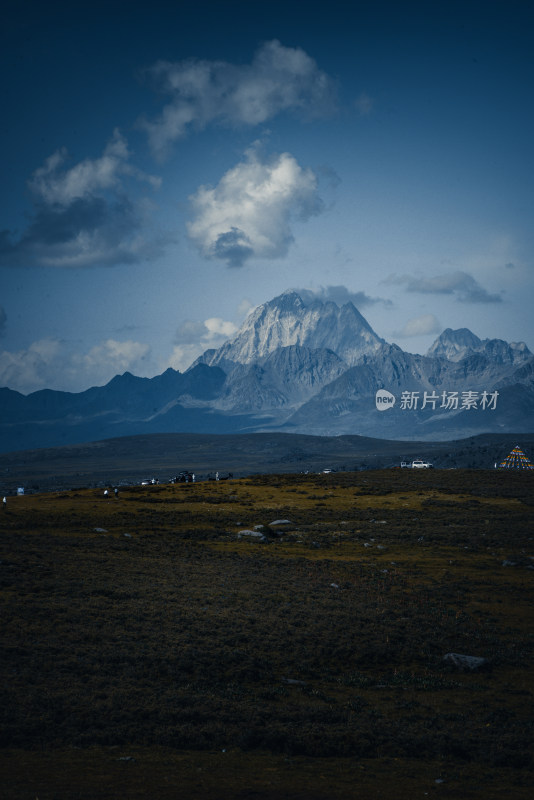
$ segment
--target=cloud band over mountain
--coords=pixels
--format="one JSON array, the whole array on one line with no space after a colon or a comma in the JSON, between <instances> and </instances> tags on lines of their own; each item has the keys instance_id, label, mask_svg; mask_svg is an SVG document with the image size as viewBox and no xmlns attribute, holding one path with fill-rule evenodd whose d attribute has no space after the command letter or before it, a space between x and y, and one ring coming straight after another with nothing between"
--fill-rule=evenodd
<instances>
[{"instance_id":1,"label":"cloud band over mountain","mask_svg":"<svg viewBox=\"0 0 534 800\"><path fill-rule=\"evenodd\" d=\"M390 276L385 283L404 285L408 292L425 294L448 295L454 295L457 301L468 303L502 303L502 296L498 294L491 294L479 284L473 276L463 271L456 271L449 273L428 277L406 275Z\"/></svg>"}]
</instances>

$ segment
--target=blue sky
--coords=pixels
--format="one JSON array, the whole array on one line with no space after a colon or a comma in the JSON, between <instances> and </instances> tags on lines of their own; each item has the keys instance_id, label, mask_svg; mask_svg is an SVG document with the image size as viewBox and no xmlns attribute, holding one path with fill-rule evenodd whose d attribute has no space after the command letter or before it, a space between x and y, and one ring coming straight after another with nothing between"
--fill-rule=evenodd
<instances>
[{"instance_id":1,"label":"blue sky","mask_svg":"<svg viewBox=\"0 0 534 800\"><path fill-rule=\"evenodd\" d=\"M424 352L444 328L468 327L480 337L524 341L534 350L532 303L533 266L534 6L528 1L469 2L249 2L87 2L8 2L0 37L3 113L0 127L2 162L0 238L0 384L27 393L45 387L79 392L127 370L149 378L169 367L185 370L199 353L231 337L251 309L290 288L310 290L340 303L352 299L379 335L411 352Z\"/></svg>"}]
</instances>

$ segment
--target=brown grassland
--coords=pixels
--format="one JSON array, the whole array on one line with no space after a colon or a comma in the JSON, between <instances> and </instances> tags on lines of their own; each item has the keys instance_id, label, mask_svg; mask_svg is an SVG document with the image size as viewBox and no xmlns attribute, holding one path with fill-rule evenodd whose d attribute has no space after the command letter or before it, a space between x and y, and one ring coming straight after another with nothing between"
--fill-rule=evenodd
<instances>
[{"instance_id":1,"label":"brown grassland","mask_svg":"<svg viewBox=\"0 0 534 800\"><path fill-rule=\"evenodd\" d=\"M534 775L532 696L534 546L532 472L483 470L378 470L324 475L260 475L236 480L126 488L106 499L101 489L80 489L10 498L5 512L0 512L1 698L0 798L7 800L98 798L206 798L332 800L352 798L530 798ZM482 657L487 663L477 671L459 671L442 657L450 652ZM265 540L238 532L260 526Z\"/></svg>"}]
</instances>

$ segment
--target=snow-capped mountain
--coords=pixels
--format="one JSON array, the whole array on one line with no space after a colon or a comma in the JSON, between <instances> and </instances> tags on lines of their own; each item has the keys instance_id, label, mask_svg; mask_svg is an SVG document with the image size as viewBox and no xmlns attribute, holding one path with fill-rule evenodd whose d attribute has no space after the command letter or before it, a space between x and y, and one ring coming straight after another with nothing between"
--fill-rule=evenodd
<instances>
[{"instance_id":1,"label":"snow-capped mountain","mask_svg":"<svg viewBox=\"0 0 534 800\"><path fill-rule=\"evenodd\" d=\"M467 329L445 330L424 356L411 354L381 339L351 303L340 307L332 302L305 302L297 292L289 291L257 308L246 320L237 334L217 350L208 350L183 374L171 369L152 379L139 379L127 373L116 377L106 385L75 394L45 390L25 396L7 389L0 389L0 451L52 446L143 433L170 432L232 433L275 430L320 435L356 434L391 439L449 440L484 432L534 432L534 358L525 344L479 338ZM389 405L380 407L377 397L385 391Z\"/></svg>"},{"instance_id":2,"label":"snow-capped mountain","mask_svg":"<svg viewBox=\"0 0 534 800\"><path fill-rule=\"evenodd\" d=\"M217 350L209 350L199 359L210 366L223 365L228 361L243 364L256 362L283 348L294 346L299 346L314 350L328 349L332 351L349 366L358 363L363 356L376 352L384 342L374 331L352 303L348 303L340 308L333 302L322 303L319 299L307 305L296 291L288 290L281 295L255 309L248 317L234 338L230 340Z\"/></svg>"},{"instance_id":3,"label":"snow-capped mountain","mask_svg":"<svg viewBox=\"0 0 534 800\"><path fill-rule=\"evenodd\" d=\"M507 363L519 365L533 356L524 342L510 343L497 339L488 339L482 340L466 328L454 330L447 328L436 340L427 352L427 356L444 358L457 362L476 353L486 355L493 360L503 364Z\"/></svg>"}]
</instances>

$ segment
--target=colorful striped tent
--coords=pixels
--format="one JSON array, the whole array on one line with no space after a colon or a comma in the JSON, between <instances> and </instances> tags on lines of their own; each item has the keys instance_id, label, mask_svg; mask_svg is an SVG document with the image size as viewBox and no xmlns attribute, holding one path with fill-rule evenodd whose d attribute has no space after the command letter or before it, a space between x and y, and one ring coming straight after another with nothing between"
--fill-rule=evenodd
<instances>
[{"instance_id":1,"label":"colorful striped tent","mask_svg":"<svg viewBox=\"0 0 534 800\"><path fill-rule=\"evenodd\" d=\"M503 461L499 464L499 468L514 469L534 469L534 467L528 457L523 452L519 446L516 446Z\"/></svg>"}]
</instances>

